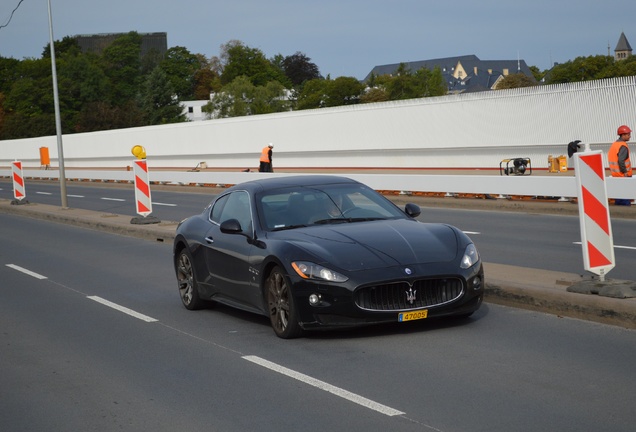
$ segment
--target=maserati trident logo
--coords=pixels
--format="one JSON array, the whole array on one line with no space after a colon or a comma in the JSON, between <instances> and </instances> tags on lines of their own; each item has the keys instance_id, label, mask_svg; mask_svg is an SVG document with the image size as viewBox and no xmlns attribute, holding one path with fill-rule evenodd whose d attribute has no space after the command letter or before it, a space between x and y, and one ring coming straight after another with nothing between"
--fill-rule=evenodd
<instances>
[{"instance_id":1,"label":"maserati trident logo","mask_svg":"<svg viewBox=\"0 0 636 432\"><path fill-rule=\"evenodd\" d=\"M416 299L416 293L417 291L410 288L409 291L405 291L407 301L412 305Z\"/></svg>"}]
</instances>

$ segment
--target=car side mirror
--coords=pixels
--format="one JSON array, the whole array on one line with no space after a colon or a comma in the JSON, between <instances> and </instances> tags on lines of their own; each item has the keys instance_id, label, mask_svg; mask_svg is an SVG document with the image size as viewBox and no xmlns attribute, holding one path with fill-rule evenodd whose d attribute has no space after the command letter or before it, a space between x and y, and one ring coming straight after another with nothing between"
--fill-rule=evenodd
<instances>
[{"instance_id":1,"label":"car side mirror","mask_svg":"<svg viewBox=\"0 0 636 432\"><path fill-rule=\"evenodd\" d=\"M231 218L221 223L220 228L221 232L228 234L235 234L242 233L242 228L239 221L237 219Z\"/></svg>"},{"instance_id":2,"label":"car side mirror","mask_svg":"<svg viewBox=\"0 0 636 432\"><path fill-rule=\"evenodd\" d=\"M415 204L411 203L407 203L404 210L407 215L413 218L417 217L421 214L421 210L419 206Z\"/></svg>"}]
</instances>

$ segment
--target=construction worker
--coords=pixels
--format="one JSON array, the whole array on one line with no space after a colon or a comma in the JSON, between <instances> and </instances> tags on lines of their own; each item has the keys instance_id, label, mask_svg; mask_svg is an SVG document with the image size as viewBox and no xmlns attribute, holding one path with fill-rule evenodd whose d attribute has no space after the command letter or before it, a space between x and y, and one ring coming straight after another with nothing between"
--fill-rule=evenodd
<instances>
[{"instance_id":1,"label":"construction worker","mask_svg":"<svg viewBox=\"0 0 636 432\"><path fill-rule=\"evenodd\" d=\"M631 135L631 130L627 125L622 125L617 129L618 139L611 146L608 153L608 161L611 174L612 177L632 177L632 170L629 153L629 149L627 143L630 139ZM627 199L616 199L614 204L627 206L631 205L631 200Z\"/></svg>"},{"instance_id":2,"label":"construction worker","mask_svg":"<svg viewBox=\"0 0 636 432\"><path fill-rule=\"evenodd\" d=\"M262 151L260 159L259 172L273 172L272 161L272 150L274 146L270 142L270 144L262 149Z\"/></svg>"}]
</instances>

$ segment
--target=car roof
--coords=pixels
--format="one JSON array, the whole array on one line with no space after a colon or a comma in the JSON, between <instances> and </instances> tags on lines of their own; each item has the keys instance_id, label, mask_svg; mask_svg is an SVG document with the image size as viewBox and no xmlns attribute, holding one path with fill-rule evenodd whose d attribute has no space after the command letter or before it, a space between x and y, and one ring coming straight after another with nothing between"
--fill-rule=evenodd
<instances>
[{"instance_id":1,"label":"car roof","mask_svg":"<svg viewBox=\"0 0 636 432\"><path fill-rule=\"evenodd\" d=\"M294 175L290 176L284 176L253 180L235 185L230 189L245 189L255 191L264 191L274 189L289 187L306 187L333 184L359 184L358 181L346 177L327 175Z\"/></svg>"}]
</instances>

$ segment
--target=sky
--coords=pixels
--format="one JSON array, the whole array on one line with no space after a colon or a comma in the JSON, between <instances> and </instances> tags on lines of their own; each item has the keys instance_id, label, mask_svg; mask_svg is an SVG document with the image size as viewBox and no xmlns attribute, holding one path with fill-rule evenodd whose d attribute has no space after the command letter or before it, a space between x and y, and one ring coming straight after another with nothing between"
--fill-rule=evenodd
<instances>
[{"instance_id":1,"label":"sky","mask_svg":"<svg viewBox=\"0 0 636 432\"><path fill-rule=\"evenodd\" d=\"M236 39L248 47L260 49L268 59L280 54L286 56L301 52L317 65L322 76L365 78L374 66L474 54L482 60L525 60L527 64L546 71L555 63L563 63L581 56L602 55L613 54L622 31L632 46L636 47L636 0L538 0L521 2L506 0L455 0L451 2L431 2L423 0L324 0L320 1L288 0L190 0L186 1L164 0L0 0L0 56L19 59L40 57L50 38L48 3L51 7L54 40L81 34L141 32L167 32L168 47L185 47L192 53L211 57L221 55L221 45Z\"/></svg>"}]
</instances>

